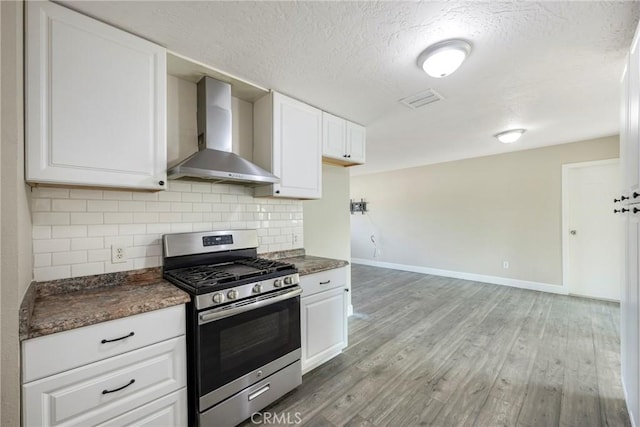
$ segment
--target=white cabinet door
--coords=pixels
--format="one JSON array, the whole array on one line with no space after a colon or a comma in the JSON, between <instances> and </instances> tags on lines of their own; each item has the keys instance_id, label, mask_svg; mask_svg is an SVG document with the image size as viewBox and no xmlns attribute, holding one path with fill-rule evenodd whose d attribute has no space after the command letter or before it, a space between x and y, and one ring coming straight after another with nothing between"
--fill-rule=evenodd
<instances>
[{"instance_id":1,"label":"white cabinet door","mask_svg":"<svg viewBox=\"0 0 640 427\"><path fill-rule=\"evenodd\" d=\"M170 394L141 407L133 410L99 425L98 427L122 427L126 426L137 427L169 427L186 426L188 422L187 409L187 391L185 387L180 390Z\"/></svg>"},{"instance_id":2,"label":"white cabinet door","mask_svg":"<svg viewBox=\"0 0 640 427\"><path fill-rule=\"evenodd\" d=\"M106 421L186 386L186 337L181 336L91 364L28 383L23 385L23 418L25 426L50 426L59 425L70 426L93 425Z\"/></svg>"},{"instance_id":3,"label":"white cabinet door","mask_svg":"<svg viewBox=\"0 0 640 427\"><path fill-rule=\"evenodd\" d=\"M323 142L322 149L322 155L326 158L331 158L339 160L345 160L347 157L346 137L347 133L347 121L339 117L323 112L322 114L323 130L323 134L322 138Z\"/></svg>"},{"instance_id":4,"label":"white cabinet door","mask_svg":"<svg viewBox=\"0 0 640 427\"><path fill-rule=\"evenodd\" d=\"M26 3L26 180L31 183L150 189L164 189L166 180L166 50L160 46L53 3L32 1Z\"/></svg>"},{"instance_id":5,"label":"white cabinet door","mask_svg":"<svg viewBox=\"0 0 640 427\"><path fill-rule=\"evenodd\" d=\"M347 152L349 163L360 164L365 164L366 138L366 131L364 127L351 122L347 122L347 133L346 137L347 141Z\"/></svg>"},{"instance_id":6,"label":"white cabinet door","mask_svg":"<svg viewBox=\"0 0 640 427\"><path fill-rule=\"evenodd\" d=\"M322 124L322 111L301 102L278 93L272 93L254 103L254 162L280 178L280 183L267 186L256 187L255 196L267 196L306 199L321 198Z\"/></svg>"},{"instance_id":7,"label":"white cabinet door","mask_svg":"<svg viewBox=\"0 0 640 427\"><path fill-rule=\"evenodd\" d=\"M346 311L345 298L346 292L342 287L310 296L301 299L302 363L302 370L303 374L341 353L342 349L346 346Z\"/></svg>"}]
</instances>

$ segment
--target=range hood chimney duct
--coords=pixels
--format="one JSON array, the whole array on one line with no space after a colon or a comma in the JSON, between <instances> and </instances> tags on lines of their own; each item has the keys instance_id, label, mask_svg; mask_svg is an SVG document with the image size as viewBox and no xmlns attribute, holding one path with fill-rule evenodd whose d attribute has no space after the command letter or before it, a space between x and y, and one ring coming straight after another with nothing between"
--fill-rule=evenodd
<instances>
[{"instance_id":1,"label":"range hood chimney duct","mask_svg":"<svg viewBox=\"0 0 640 427\"><path fill-rule=\"evenodd\" d=\"M168 177L174 179L185 177L189 177L219 181L226 181L259 185L278 183L280 179L269 172L244 159L232 152L232 129L231 88L230 84L205 76L197 83L197 108L198 152L168 170Z\"/></svg>"}]
</instances>

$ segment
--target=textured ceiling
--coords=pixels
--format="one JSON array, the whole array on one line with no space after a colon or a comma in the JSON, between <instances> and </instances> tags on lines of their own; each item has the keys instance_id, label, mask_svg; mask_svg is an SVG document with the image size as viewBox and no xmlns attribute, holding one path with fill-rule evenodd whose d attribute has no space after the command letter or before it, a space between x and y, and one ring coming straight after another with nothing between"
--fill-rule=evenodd
<instances>
[{"instance_id":1,"label":"textured ceiling","mask_svg":"<svg viewBox=\"0 0 640 427\"><path fill-rule=\"evenodd\" d=\"M368 127L367 165L352 168L353 174L359 174L569 142L618 133L619 79L640 12L638 2L232 2L124 2L74 1L61 3L162 44L169 49L261 85L287 94ZM474 45L470 57L457 72L445 79L430 79L415 63L420 52L434 42L453 37L469 39ZM397 100L431 87L446 99L413 111L399 104ZM491 135L510 127L523 127L529 130L517 144L503 145Z\"/></svg>"}]
</instances>

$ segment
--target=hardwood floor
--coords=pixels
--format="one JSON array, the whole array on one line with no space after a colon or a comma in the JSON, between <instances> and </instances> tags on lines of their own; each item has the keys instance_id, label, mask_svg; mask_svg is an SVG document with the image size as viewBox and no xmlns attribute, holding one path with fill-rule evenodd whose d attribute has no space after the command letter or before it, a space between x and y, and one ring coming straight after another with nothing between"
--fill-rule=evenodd
<instances>
[{"instance_id":1,"label":"hardwood floor","mask_svg":"<svg viewBox=\"0 0 640 427\"><path fill-rule=\"evenodd\" d=\"M354 265L352 269L352 299L354 314L349 320L349 346L343 354L304 376L302 386L262 412L287 414L292 425L298 416L303 426L390 426L397 427L418 425L449 426L630 426L620 379L619 308L617 304L421 274Z\"/></svg>"}]
</instances>

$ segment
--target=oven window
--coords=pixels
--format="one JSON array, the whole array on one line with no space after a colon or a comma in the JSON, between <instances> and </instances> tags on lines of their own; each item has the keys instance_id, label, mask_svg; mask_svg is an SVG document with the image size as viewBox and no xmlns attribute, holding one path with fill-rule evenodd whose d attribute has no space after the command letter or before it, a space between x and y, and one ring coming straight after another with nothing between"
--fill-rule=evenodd
<instances>
[{"instance_id":1,"label":"oven window","mask_svg":"<svg viewBox=\"0 0 640 427\"><path fill-rule=\"evenodd\" d=\"M204 324L199 327L199 357L200 397L237 378L295 350L300 348L300 324L299 297L290 299L230 317Z\"/></svg>"}]
</instances>

